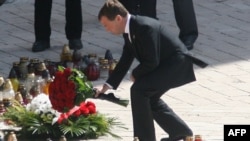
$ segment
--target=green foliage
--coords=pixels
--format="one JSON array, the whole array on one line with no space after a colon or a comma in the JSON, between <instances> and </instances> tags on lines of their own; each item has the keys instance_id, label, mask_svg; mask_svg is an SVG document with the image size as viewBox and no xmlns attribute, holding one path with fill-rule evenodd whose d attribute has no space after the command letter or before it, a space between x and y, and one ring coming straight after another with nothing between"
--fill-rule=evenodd
<instances>
[{"instance_id":1,"label":"green foliage","mask_svg":"<svg viewBox=\"0 0 250 141\"><path fill-rule=\"evenodd\" d=\"M76 117L72 116L70 117L61 124L56 123L52 125L51 123L45 122L41 116L40 115L30 111L28 111L21 105L14 105L10 107L9 107L5 113L3 114L3 118L7 120L7 119L12 121L16 126L21 127L21 131L20 132L23 137L38 136L42 138L49 137L61 137L59 136L64 135L68 138L78 138L91 139L95 139L101 136L111 135L112 137L117 138L122 138L117 135L111 132L111 129L115 126L126 129L119 121L118 123L116 118L111 118L99 113L93 114L86 116L81 115L80 117Z\"/></svg>"},{"instance_id":2,"label":"green foliage","mask_svg":"<svg viewBox=\"0 0 250 141\"><path fill-rule=\"evenodd\" d=\"M72 118L68 119L67 123L66 123L59 125L60 129L63 133L65 135L71 137L78 137L84 135L90 138L97 138L100 136L108 135L108 134L116 138L120 138L118 135L114 134L111 132L111 128L116 125L123 125L119 122L113 122L116 120L112 118L108 118L101 114L91 114L93 115L85 116L81 116L76 119Z\"/></svg>"},{"instance_id":3,"label":"green foliage","mask_svg":"<svg viewBox=\"0 0 250 141\"><path fill-rule=\"evenodd\" d=\"M89 81L88 81L86 76L82 72L77 70L78 69L72 69L73 74L75 74L70 77L70 79L72 79L77 85L78 83L76 90L77 95L76 96L75 101L76 105L79 105L82 101L86 101L87 98L92 98L94 94L93 88L93 84Z\"/></svg>"}]
</instances>

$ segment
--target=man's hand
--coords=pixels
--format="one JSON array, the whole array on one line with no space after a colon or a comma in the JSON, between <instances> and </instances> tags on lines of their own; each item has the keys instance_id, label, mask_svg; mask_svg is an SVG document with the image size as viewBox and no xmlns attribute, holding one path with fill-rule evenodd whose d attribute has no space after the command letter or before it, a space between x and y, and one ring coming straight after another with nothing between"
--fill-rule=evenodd
<instances>
[{"instance_id":1,"label":"man's hand","mask_svg":"<svg viewBox=\"0 0 250 141\"><path fill-rule=\"evenodd\" d=\"M95 89L96 93L94 96L94 97L98 97L101 93L104 93L109 89L111 88L106 84L104 84L101 90L97 89L98 88Z\"/></svg>"},{"instance_id":2,"label":"man's hand","mask_svg":"<svg viewBox=\"0 0 250 141\"><path fill-rule=\"evenodd\" d=\"M100 90L96 88L94 89L95 91L95 95L94 96L95 98L99 96L101 92L100 91Z\"/></svg>"},{"instance_id":3,"label":"man's hand","mask_svg":"<svg viewBox=\"0 0 250 141\"><path fill-rule=\"evenodd\" d=\"M131 74L130 79L133 83L135 80L134 76Z\"/></svg>"}]
</instances>

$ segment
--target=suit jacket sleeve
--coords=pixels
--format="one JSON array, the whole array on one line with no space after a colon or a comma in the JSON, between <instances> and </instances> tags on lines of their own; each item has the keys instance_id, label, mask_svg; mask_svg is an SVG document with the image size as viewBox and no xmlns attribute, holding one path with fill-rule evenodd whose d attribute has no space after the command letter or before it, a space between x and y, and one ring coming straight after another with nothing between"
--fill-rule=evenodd
<instances>
[{"instance_id":1,"label":"suit jacket sleeve","mask_svg":"<svg viewBox=\"0 0 250 141\"><path fill-rule=\"evenodd\" d=\"M118 63L112 73L107 80L106 83L110 84L113 88L113 89L117 89L117 88L128 71L133 61L134 57L131 52L131 50L129 50L129 45L125 39L123 40L125 40L125 44L123 48L123 51Z\"/></svg>"}]
</instances>

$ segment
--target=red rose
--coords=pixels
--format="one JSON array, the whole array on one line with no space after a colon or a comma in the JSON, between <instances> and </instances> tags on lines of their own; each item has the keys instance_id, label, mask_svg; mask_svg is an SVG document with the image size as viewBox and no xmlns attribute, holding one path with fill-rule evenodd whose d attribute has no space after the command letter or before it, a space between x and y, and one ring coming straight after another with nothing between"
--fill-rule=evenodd
<instances>
[{"instance_id":1,"label":"red rose","mask_svg":"<svg viewBox=\"0 0 250 141\"><path fill-rule=\"evenodd\" d=\"M75 110L74 114L77 118L78 117L81 115L81 110L80 109L76 111Z\"/></svg>"},{"instance_id":2,"label":"red rose","mask_svg":"<svg viewBox=\"0 0 250 141\"><path fill-rule=\"evenodd\" d=\"M95 114L96 112L96 107L92 105L88 106L88 107L90 115L91 114Z\"/></svg>"},{"instance_id":3,"label":"red rose","mask_svg":"<svg viewBox=\"0 0 250 141\"><path fill-rule=\"evenodd\" d=\"M57 71L55 77L56 78L61 78L63 76L63 72L61 71Z\"/></svg>"},{"instance_id":4,"label":"red rose","mask_svg":"<svg viewBox=\"0 0 250 141\"><path fill-rule=\"evenodd\" d=\"M69 85L67 87L71 89L75 90L76 86L74 82L75 81L70 81L72 80L68 81L67 85Z\"/></svg>"},{"instance_id":5,"label":"red rose","mask_svg":"<svg viewBox=\"0 0 250 141\"><path fill-rule=\"evenodd\" d=\"M87 101L86 106L90 106L91 105L95 107L95 104L93 102L89 101Z\"/></svg>"},{"instance_id":6,"label":"red rose","mask_svg":"<svg viewBox=\"0 0 250 141\"><path fill-rule=\"evenodd\" d=\"M67 78L70 76L72 71L71 72L71 68L68 68L64 69L64 76Z\"/></svg>"},{"instance_id":7,"label":"red rose","mask_svg":"<svg viewBox=\"0 0 250 141\"><path fill-rule=\"evenodd\" d=\"M96 113L96 107L94 103L90 101L89 100L86 104L86 106L89 110L89 113L92 114Z\"/></svg>"},{"instance_id":8,"label":"red rose","mask_svg":"<svg viewBox=\"0 0 250 141\"><path fill-rule=\"evenodd\" d=\"M86 106L84 102L80 104L80 110L83 115L88 115L89 114L89 110Z\"/></svg>"}]
</instances>

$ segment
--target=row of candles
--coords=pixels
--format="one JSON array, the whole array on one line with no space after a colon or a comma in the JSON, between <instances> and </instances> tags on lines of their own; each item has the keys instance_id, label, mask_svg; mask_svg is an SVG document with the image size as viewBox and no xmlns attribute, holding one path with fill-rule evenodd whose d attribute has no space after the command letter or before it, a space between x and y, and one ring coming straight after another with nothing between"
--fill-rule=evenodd
<instances>
[{"instance_id":1,"label":"row of candles","mask_svg":"<svg viewBox=\"0 0 250 141\"><path fill-rule=\"evenodd\" d=\"M32 98L41 93L49 94L48 90L50 82L52 82L58 67L58 66L62 66L67 67L76 68L82 71L86 76L89 81L94 81L100 78L107 78L112 71L115 67L118 61L113 59L111 52L107 50L104 57L98 57L94 53L83 56L78 52L76 51L71 52L71 51L67 45L65 45L60 56L60 62L54 62L48 59L43 60L39 60L38 58L20 57L20 61L14 62L9 74L8 78L3 78L5 77L0 76L0 113L4 111L4 108L8 107L11 103L10 102L11 99L15 99L22 104L28 104L32 99Z\"/></svg>"}]
</instances>

